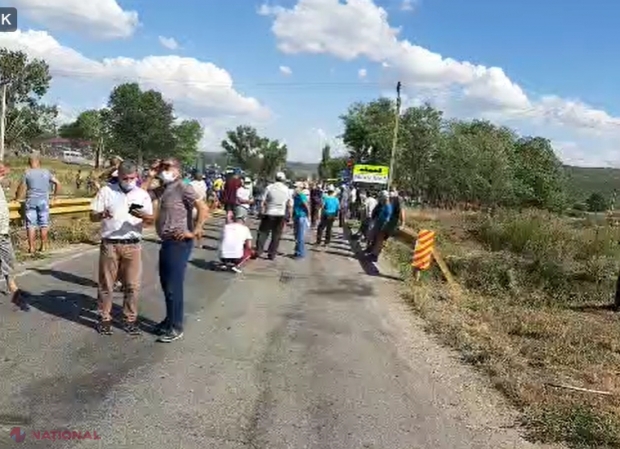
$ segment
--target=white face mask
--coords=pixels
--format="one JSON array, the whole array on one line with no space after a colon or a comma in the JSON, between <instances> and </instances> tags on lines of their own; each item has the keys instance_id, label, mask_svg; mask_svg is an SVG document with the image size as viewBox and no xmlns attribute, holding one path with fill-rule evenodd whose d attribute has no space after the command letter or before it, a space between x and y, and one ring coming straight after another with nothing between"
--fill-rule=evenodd
<instances>
[{"instance_id":1,"label":"white face mask","mask_svg":"<svg viewBox=\"0 0 620 449\"><path fill-rule=\"evenodd\" d=\"M135 180L131 180L133 181L121 181L120 184L121 188L126 191L130 191L137 187L137 181Z\"/></svg>"},{"instance_id":2,"label":"white face mask","mask_svg":"<svg viewBox=\"0 0 620 449\"><path fill-rule=\"evenodd\" d=\"M170 183L176 180L176 177L172 172L168 171L164 171L159 174L160 178L165 184Z\"/></svg>"}]
</instances>

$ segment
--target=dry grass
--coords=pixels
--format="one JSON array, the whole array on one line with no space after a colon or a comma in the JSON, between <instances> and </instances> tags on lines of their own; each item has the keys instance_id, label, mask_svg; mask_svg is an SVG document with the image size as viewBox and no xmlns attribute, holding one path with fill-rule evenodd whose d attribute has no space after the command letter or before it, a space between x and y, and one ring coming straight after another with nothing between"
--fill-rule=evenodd
<instances>
[{"instance_id":1,"label":"dry grass","mask_svg":"<svg viewBox=\"0 0 620 449\"><path fill-rule=\"evenodd\" d=\"M100 224L90 222L89 218L81 217L72 217L63 216L56 218L53 217L49 231L49 247L47 253L31 255L28 254L28 249L25 228L16 226L11 229L11 236L18 261L30 260L33 257L46 257L50 252L65 248L71 245L83 243L94 244L98 239L98 232L100 228Z\"/></svg>"},{"instance_id":2,"label":"dry grass","mask_svg":"<svg viewBox=\"0 0 620 449\"><path fill-rule=\"evenodd\" d=\"M618 229L585 220L566 219L539 212L500 212L494 217L471 214L413 212L408 216L413 229L428 228L438 231L438 246L451 270L466 291L459 302L452 299L436 267L424 275L421 283L413 287L407 299L428 322L429 328L449 344L460 350L465 360L487 372L495 385L523 410L524 423L531 439L546 442L564 442L573 447L620 448L620 321L608 306L615 290L619 234ZM613 392L612 397L551 387L550 382ZM388 249L396 261L404 265L410 257L410 250L394 244Z\"/></svg>"}]
</instances>

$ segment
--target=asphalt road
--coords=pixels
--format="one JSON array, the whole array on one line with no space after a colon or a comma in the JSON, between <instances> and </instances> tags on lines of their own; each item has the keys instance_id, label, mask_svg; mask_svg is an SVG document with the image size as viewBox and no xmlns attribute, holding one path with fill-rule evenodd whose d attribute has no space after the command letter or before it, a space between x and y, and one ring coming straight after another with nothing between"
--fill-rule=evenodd
<instances>
[{"instance_id":1,"label":"asphalt road","mask_svg":"<svg viewBox=\"0 0 620 449\"><path fill-rule=\"evenodd\" d=\"M188 316L185 339L170 345L156 343L152 334L132 338L119 330L111 337L100 337L92 328L95 317L96 250L20 276L20 284L29 294L33 310L27 313L15 310L5 298L0 307L0 447L41 448L243 448L427 449L528 447L513 430L503 428L491 393L471 389L476 382L409 321L410 311L398 309L397 283L388 276L373 276L355 260L347 243L339 237L331 248L314 250L301 262L282 256L275 261L253 260L241 275L210 271L208 262L216 256L213 249L195 250L186 281L186 309ZM141 316L145 327L163 318L163 301L156 272L158 243L145 243ZM97 432L99 441L82 440L37 441L31 432L58 429ZM18 445L7 436L14 425L26 431L26 440ZM285 254L293 249L288 235L281 248ZM209 235L216 237L218 223L209 224ZM210 238L206 245L215 248L216 242Z\"/></svg>"}]
</instances>

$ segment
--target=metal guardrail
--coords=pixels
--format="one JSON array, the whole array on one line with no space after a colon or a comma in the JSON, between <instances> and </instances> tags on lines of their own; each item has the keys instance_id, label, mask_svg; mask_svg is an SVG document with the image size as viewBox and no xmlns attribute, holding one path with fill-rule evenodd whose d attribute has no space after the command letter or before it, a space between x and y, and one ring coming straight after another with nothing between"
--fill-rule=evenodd
<instances>
[{"instance_id":1,"label":"metal guardrail","mask_svg":"<svg viewBox=\"0 0 620 449\"><path fill-rule=\"evenodd\" d=\"M90 211L92 198L63 198L50 202L50 215L69 215L88 214ZM23 202L10 202L8 206L11 220L18 220L23 218Z\"/></svg>"},{"instance_id":2,"label":"metal guardrail","mask_svg":"<svg viewBox=\"0 0 620 449\"><path fill-rule=\"evenodd\" d=\"M88 215L91 210L91 203L94 198L59 198L50 203L50 215ZM8 206L11 220L19 220L23 218L23 202L10 202ZM220 215L217 209L211 207L210 210L215 216Z\"/></svg>"}]
</instances>

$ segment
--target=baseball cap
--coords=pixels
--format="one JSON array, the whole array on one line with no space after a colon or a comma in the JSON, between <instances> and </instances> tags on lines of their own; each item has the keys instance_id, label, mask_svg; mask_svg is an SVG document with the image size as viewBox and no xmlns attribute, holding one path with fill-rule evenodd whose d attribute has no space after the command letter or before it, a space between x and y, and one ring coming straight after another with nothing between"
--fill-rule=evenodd
<instances>
[{"instance_id":1,"label":"baseball cap","mask_svg":"<svg viewBox=\"0 0 620 449\"><path fill-rule=\"evenodd\" d=\"M284 172L277 172L276 175L276 180L281 181L282 181L286 180L286 176L285 176Z\"/></svg>"}]
</instances>

